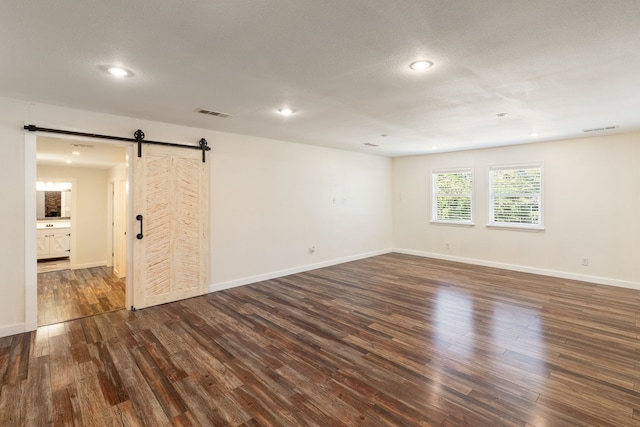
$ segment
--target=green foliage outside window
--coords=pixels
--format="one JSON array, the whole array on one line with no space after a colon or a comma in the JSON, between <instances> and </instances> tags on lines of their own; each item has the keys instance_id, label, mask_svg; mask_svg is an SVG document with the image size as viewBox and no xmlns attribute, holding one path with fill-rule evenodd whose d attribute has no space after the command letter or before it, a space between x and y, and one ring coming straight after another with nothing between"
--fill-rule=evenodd
<instances>
[{"instance_id":1,"label":"green foliage outside window","mask_svg":"<svg viewBox=\"0 0 640 427\"><path fill-rule=\"evenodd\" d=\"M433 174L434 213L433 218L434 221L460 222L470 223L472 219L472 192L473 180L471 171L459 171L455 172L441 172Z\"/></svg>"},{"instance_id":2,"label":"green foliage outside window","mask_svg":"<svg viewBox=\"0 0 640 427\"><path fill-rule=\"evenodd\" d=\"M491 222L495 224L506 224L541 225L541 186L542 172L540 167L528 168L496 169L490 171L491 213Z\"/></svg>"}]
</instances>

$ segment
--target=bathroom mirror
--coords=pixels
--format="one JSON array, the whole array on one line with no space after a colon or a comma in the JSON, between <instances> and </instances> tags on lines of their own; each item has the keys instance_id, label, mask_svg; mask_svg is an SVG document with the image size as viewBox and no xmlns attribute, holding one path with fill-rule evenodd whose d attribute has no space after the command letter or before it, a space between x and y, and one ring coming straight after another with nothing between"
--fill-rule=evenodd
<instances>
[{"instance_id":1,"label":"bathroom mirror","mask_svg":"<svg viewBox=\"0 0 640 427\"><path fill-rule=\"evenodd\" d=\"M37 208L37 220L56 219L70 219L71 211L71 190L53 191L44 190L36 192Z\"/></svg>"}]
</instances>

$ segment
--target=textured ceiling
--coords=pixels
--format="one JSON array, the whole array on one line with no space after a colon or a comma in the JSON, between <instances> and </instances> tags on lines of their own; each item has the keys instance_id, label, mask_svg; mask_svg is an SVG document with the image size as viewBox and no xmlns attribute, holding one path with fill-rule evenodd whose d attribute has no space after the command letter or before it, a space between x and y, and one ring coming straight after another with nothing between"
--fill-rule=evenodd
<instances>
[{"instance_id":1,"label":"textured ceiling","mask_svg":"<svg viewBox=\"0 0 640 427\"><path fill-rule=\"evenodd\" d=\"M113 143L101 143L93 141L71 140L42 136L38 136L37 141L37 165L49 165L73 167L89 167L95 169L107 169L119 164L126 164L128 160L127 155L127 148Z\"/></svg>"},{"instance_id":2,"label":"textured ceiling","mask_svg":"<svg viewBox=\"0 0 640 427\"><path fill-rule=\"evenodd\" d=\"M590 135L582 130L615 126L609 133L640 130L640 0L397 0L221 0L215 1L135 0L8 0L0 2L0 96L243 134L393 156L466 149ZM100 70L115 63L133 71L136 77L116 79ZM410 70L407 64L421 58L432 60L435 66L421 74ZM230 114L226 119L195 113L198 107ZM277 115L277 109L286 105L297 111L290 118ZM508 117L495 117L505 111Z\"/></svg>"}]
</instances>

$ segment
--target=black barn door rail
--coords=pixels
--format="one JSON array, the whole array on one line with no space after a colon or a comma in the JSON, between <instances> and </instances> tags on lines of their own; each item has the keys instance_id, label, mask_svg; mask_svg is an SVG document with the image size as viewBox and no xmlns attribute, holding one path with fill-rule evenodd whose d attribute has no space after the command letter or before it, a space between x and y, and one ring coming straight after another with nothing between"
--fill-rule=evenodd
<instances>
[{"instance_id":1,"label":"black barn door rail","mask_svg":"<svg viewBox=\"0 0 640 427\"><path fill-rule=\"evenodd\" d=\"M76 136L130 142L134 142L138 144L138 157L142 157L142 143L168 146L202 150L202 162L204 163L206 159L205 153L211 150L205 138L201 138L197 146L175 143L145 140L144 139L145 136L143 131L139 129L134 132L134 138L129 138L114 136L88 133L55 129L38 127L34 125L25 125L24 129L31 132L42 132Z\"/></svg>"}]
</instances>

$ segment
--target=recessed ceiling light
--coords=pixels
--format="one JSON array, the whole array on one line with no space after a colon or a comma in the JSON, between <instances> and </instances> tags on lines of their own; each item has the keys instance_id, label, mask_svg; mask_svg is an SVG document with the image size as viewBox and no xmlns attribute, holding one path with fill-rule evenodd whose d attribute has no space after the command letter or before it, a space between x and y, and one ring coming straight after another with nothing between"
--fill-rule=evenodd
<instances>
[{"instance_id":1,"label":"recessed ceiling light","mask_svg":"<svg viewBox=\"0 0 640 427\"><path fill-rule=\"evenodd\" d=\"M535 138L536 137L540 136L539 135L539 134L534 132L533 134L532 132L530 136Z\"/></svg>"},{"instance_id":2,"label":"recessed ceiling light","mask_svg":"<svg viewBox=\"0 0 640 427\"><path fill-rule=\"evenodd\" d=\"M288 108L281 108L278 110L281 115L285 116L289 116L293 114L294 112L292 109Z\"/></svg>"},{"instance_id":3,"label":"recessed ceiling light","mask_svg":"<svg viewBox=\"0 0 640 427\"><path fill-rule=\"evenodd\" d=\"M74 151L70 154L77 156L81 154L79 151Z\"/></svg>"},{"instance_id":4,"label":"recessed ceiling light","mask_svg":"<svg viewBox=\"0 0 640 427\"><path fill-rule=\"evenodd\" d=\"M70 164L73 162L69 159L68 158L65 162L65 163Z\"/></svg>"},{"instance_id":5,"label":"recessed ceiling light","mask_svg":"<svg viewBox=\"0 0 640 427\"><path fill-rule=\"evenodd\" d=\"M508 116L508 113L506 112L500 112L502 113L498 113L497 112L496 117L501 118Z\"/></svg>"},{"instance_id":6,"label":"recessed ceiling light","mask_svg":"<svg viewBox=\"0 0 640 427\"><path fill-rule=\"evenodd\" d=\"M110 67L106 70L114 76L119 77L124 77L129 75L129 72L123 68L119 67Z\"/></svg>"},{"instance_id":7,"label":"recessed ceiling light","mask_svg":"<svg viewBox=\"0 0 640 427\"><path fill-rule=\"evenodd\" d=\"M426 60L419 60L411 63L409 66L412 70L417 71L422 71L427 69L433 66L433 62Z\"/></svg>"},{"instance_id":8,"label":"recessed ceiling light","mask_svg":"<svg viewBox=\"0 0 640 427\"><path fill-rule=\"evenodd\" d=\"M134 73L130 70L123 67L112 65L102 65L97 67L102 71L110 75L118 78L127 77L133 77Z\"/></svg>"}]
</instances>

